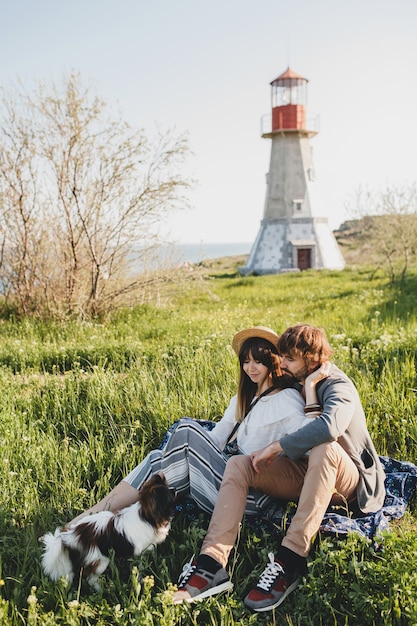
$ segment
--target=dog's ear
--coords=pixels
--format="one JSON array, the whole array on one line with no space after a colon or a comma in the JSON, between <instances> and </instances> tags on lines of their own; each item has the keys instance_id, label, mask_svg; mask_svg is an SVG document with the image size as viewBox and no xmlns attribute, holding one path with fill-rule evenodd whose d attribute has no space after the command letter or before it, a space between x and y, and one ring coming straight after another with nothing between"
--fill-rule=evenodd
<instances>
[{"instance_id":1,"label":"dog's ear","mask_svg":"<svg viewBox=\"0 0 417 626\"><path fill-rule=\"evenodd\" d=\"M174 507L174 494L170 489L164 477L157 474L143 484L139 492L139 502L141 506L140 514L146 521L156 528L167 523L173 517Z\"/></svg>"}]
</instances>

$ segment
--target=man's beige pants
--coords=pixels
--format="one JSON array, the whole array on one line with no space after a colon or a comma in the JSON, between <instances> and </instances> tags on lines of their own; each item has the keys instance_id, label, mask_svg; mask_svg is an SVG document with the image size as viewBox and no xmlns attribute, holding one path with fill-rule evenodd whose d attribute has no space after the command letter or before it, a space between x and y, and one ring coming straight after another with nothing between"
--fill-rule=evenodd
<instances>
[{"instance_id":1,"label":"man's beige pants","mask_svg":"<svg viewBox=\"0 0 417 626\"><path fill-rule=\"evenodd\" d=\"M343 505L355 499L355 493L359 478L359 471L349 456L337 442L319 444L308 454L295 462L284 456L276 456L268 467L263 466L259 474L253 469L250 456L240 455L231 457L227 463L221 486L206 536L200 553L209 555L226 567L230 552L236 540L240 524L244 514L246 500L249 488L256 489L279 499L298 502L297 510L281 544L301 556L307 557L313 539L319 528L324 515L330 503Z\"/></svg>"}]
</instances>

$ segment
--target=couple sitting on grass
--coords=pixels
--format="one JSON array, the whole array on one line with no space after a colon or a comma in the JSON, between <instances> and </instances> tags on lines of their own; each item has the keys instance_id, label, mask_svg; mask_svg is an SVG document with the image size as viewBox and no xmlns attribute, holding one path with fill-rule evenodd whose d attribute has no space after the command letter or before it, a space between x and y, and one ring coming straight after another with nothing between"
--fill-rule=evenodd
<instances>
[{"instance_id":1,"label":"couple sitting on grass","mask_svg":"<svg viewBox=\"0 0 417 626\"><path fill-rule=\"evenodd\" d=\"M256 612L267 611L279 606L307 572L306 564L313 539L330 504L347 503L360 514L375 512L383 506L385 494L384 472L367 428L364 412L356 389L351 380L329 360L331 349L323 330L302 323L288 328L280 337L271 329L260 326L239 331L233 338L232 345L239 358L240 376L237 395L233 397L222 418L210 432L194 420L180 419L163 449L151 451L143 461L103 499L76 519L106 509L116 511L136 501L139 487L153 474L163 471L170 486L180 494L190 495L201 509L213 514L198 557L185 565L178 581L178 590L174 594L174 602L193 602L233 588L226 569L229 555L237 537L243 515L260 515L274 498L298 502L297 510L279 547L269 555L269 561L257 583L244 599L245 607Z\"/></svg>"}]
</instances>

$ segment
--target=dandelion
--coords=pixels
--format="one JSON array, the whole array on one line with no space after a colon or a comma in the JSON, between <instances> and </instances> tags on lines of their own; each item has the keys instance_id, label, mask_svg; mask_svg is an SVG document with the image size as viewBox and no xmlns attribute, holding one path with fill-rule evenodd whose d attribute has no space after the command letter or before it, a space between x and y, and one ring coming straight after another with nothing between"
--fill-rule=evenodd
<instances>
[{"instance_id":1,"label":"dandelion","mask_svg":"<svg viewBox=\"0 0 417 626\"><path fill-rule=\"evenodd\" d=\"M79 601L76 598L75 600L69 601L68 604L67 603L69 609L75 609L79 607L80 605Z\"/></svg>"},{"instance_id":2,"label":"dandelion","mask_svg":"<svg viewBox=\"0 0 417 626\"><path fill-rule=\"evenodd\" d=\"M143 583L145 587L149 589L153 587L154 587L155 582L154 581L154 577L152 576L147 576L143 578Z\"/></svg>"},{"instance_id":3,"label":"dandelion","mask_svg":"<svg viewBox=\"0 0 417 626\"><path fill-rule=\"evenodd\" d=\"M170 590L166 589L159 596L161 604L166 605L174 604L173 603L174 600L173 595L173 591L175 590Z\"/></svg>"},{"instance_id":4,"label":"dandelion","mask_svg":"<svg viewBox=\"0 0 417 626\"><path fill-rule=\"evenodd\" d=\"M27 601L27 602L29 606L33 606L36 605L37 601L37 598L35 594L36 590L36 586L33 586L31 589L31 594L28 596Z\"/></svg>"},{"instance_id":5,"label":"dandelion","mask_svg":"<svg viewBox=\"0 0 417 626\"><path fill-rule=\"evenodd\" d=\"M386 346L390 343L391 343L393 339L392 335L388 334L382 334L380 338L381 343Z\"/></svg>"}]
</instances>

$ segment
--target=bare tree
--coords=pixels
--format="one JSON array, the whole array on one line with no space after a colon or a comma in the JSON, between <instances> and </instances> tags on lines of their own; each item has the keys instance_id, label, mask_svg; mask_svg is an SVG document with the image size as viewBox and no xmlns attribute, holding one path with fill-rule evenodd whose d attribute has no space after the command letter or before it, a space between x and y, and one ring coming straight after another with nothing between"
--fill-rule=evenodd
<instances>
[{"instance_id":1,"label":"bare tree","mask_svg":"<svg viewBox=\"0 0 417 626\"><path fill-rule=\"evenodd\" d=\"M417 250L417 187L415 182L404 186L392 186L378 192L374 192L362 187L358 188L353 198L347 205L349 212L358 219L357 228L363 246L367 253L369 261L375 264L374 274L380 268L386 266L391 282L395 282L397 275L402 282L405 278L411 255Z\"/></svg>"},{"instance_id":2,"label":"bare tree","mask_svg":"<svg viewBox=\"0 0 417 626\"><path fill-rule=\"evenodd\" d=\"M2 121L0 127L0 246L0 286L5 297L17 304L23 313L73 314L94 316L111 309L123 295L138 289L140 283L129 271L134 258L154 243L158 226L172 211L188 206L186 195L191 183L179 171L188 151L186 136L174 137L172 132L160 132L151 141L143 130L134 130L124 121L106 116L106 104L88 88L82 88L79 75L71 74L60 87L39 85L31 95L23 90L2 94Z\"/></svg>"}]
</instances>

